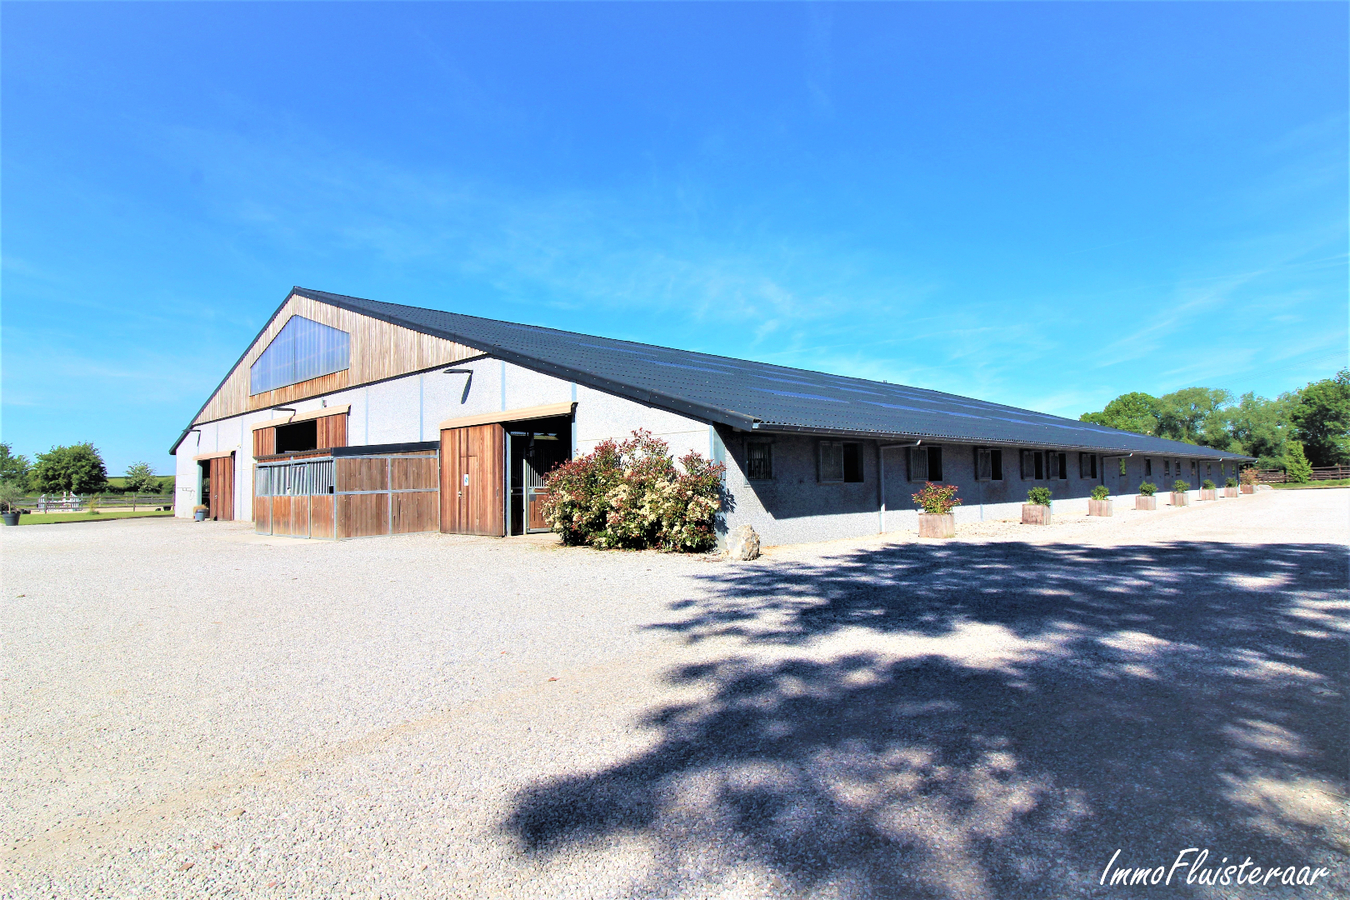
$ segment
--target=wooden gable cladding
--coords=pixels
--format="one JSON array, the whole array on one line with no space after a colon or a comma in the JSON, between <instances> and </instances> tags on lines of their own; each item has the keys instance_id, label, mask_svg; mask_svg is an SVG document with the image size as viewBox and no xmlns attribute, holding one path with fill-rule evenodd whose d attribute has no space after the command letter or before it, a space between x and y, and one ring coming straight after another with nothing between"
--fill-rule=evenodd
<instances>
[{"instance_id":1,"label":"wooden gable cladding","mask_svg":"<svg viewBox=\"0 0 1350 900\"><path fill-rule=\"evenodd\" d=\"M193 424L218 420L253 410L266 408L459 361L479 354L475 349L366 316L293 293L196 418ZM250 368L291 317L296 315L345 331L351 335L350 368L256 395L250 396Z\"/></svg>"}]
</instances>

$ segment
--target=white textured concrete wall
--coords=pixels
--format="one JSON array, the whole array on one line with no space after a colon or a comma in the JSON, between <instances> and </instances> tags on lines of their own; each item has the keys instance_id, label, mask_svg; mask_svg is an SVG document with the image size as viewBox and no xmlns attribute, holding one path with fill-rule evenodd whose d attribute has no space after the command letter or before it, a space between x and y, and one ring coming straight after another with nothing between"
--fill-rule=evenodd
<instances>
[{"instance_id":1,"label":"white textured concrete wall","mask_svg":"<svg viewBox=\"0 0 1350 900\"><path fill-rule=\"evenodd\" d=\"M635 428L646 428L669 443L676 458L691 450L710 455L709 425L490 358L482 358L444 368L472 371L472 378L462 372L445 373L443 368L284 405L301 413L349 403L348 442L352 446L439 440L439 425L445 419L577 400L576 429L579 452L588 452L603 439L625 440ZM175 515L190 518L201 490L195 454L236 449L236 519L252 519L252 425L287 415L271 408L200 426L178 448L176 470L179 486L175 500Z\"/></svg>"}]
</instances>

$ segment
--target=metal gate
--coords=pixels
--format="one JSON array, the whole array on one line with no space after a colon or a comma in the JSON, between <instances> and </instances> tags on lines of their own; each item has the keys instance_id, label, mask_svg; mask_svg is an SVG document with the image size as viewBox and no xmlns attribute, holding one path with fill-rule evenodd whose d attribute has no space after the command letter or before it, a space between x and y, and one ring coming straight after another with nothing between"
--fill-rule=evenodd
<instances>
[{"instance_id":1,"label":"metal gate","mask_svg":"<svg viewBox=\"0 0 1350 900\"><path fill-rule=\"evenodd\" d=\"M331 538L335 535L334 474L334 460L329 459L258 464L255 469L254 490L255 532L262 534Z\"/></svg>"},{"instance_id":2,"label":"metal gate","mask_svg":"<svg viewBox=\"0 0 1350 900\"><path fill-rule=\"evenodd\" d=\"M537 533L551 530L544 518L542 510L543 502L549 495L544 474L536 470L536 459L528 456L522 460L523 472L525 523L525 533Z\"/></svg>"}]
</instances>

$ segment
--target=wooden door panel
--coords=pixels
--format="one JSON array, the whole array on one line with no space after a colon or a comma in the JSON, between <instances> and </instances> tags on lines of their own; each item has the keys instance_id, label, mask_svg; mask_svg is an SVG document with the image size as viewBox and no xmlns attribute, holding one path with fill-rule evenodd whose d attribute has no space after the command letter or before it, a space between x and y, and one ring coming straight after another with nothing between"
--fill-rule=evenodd
<instances>
[{"instance_id":1,"label":"wooden door panel","mask_svg":"<svg viewBox=\"0 0 1350 900\"><path fill-rule=\"evenodd\" d=\"M291 498L291 524L289 533L293 536L309 537L309 521L310 497L306 495L296 495Z\"/></svg>"},{"instance_id":2,"label":"wooden door panel","mask_svg":"<svg viewBox=\"0 0 1350 900\"><path fill-rule=\"evenodd\" d=\"M442 431L441 474L442 532L502 536L505 528L505 513L503 496L505 431L500 424L490 424Z\"/></svg>"},{"instance_id":3,"label":"wooden door panel","mask_svg":"<svg viewBox=\"0 0 1350 900\"><path fill-rule=\"evenodd\" d=\"M208 498L209 518L217 520L232 520L234 516L234 455L210 459L209 466L210 489Z\"/></svg>"},{"instance_id":4,"label":"wooden door panel","mask_svg":"<svg viewBox=\"0 0 1350 900\"><path fill-rule=\"evenodd\" d=\"M290 510L292 497L284 496L272 496L272 513L271 517L272 525L272 533L278 535L290 535L291 514Z\"/></svg>"}]
</instances>

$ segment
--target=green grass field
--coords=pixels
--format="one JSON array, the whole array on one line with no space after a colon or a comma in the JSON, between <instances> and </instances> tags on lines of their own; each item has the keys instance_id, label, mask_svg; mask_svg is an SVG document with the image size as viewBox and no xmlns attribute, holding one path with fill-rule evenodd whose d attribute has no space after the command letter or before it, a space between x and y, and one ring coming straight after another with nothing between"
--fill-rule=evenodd
<instances>
[{"instance_id":1,"label":"green grass field","mask_svg":"<svg viewBox=\"0 0 1350 900\"><path fill-rule=\"evenodd\" d=\"M1342 487L1346 487L1350 486L1350 479L1334 479L1330 480L1311 482L1305 484L1289 483L1281 483L1272 484L1271 487L1278 490L1307 489Z\"/></svg>"},{"instance_id":2,"label":"green grass field","mask_svg":"<svg viewBox=\"0 0 1350 900\"><path fill-rule=\"evenodd\" d=\"M174 514L170 511L140 510L117 510L115 511L101 511L97 513L35 513L22 515L19 520L20 525L56 524L147 517L170 517Z\"/></svg>"}]
</instances>

